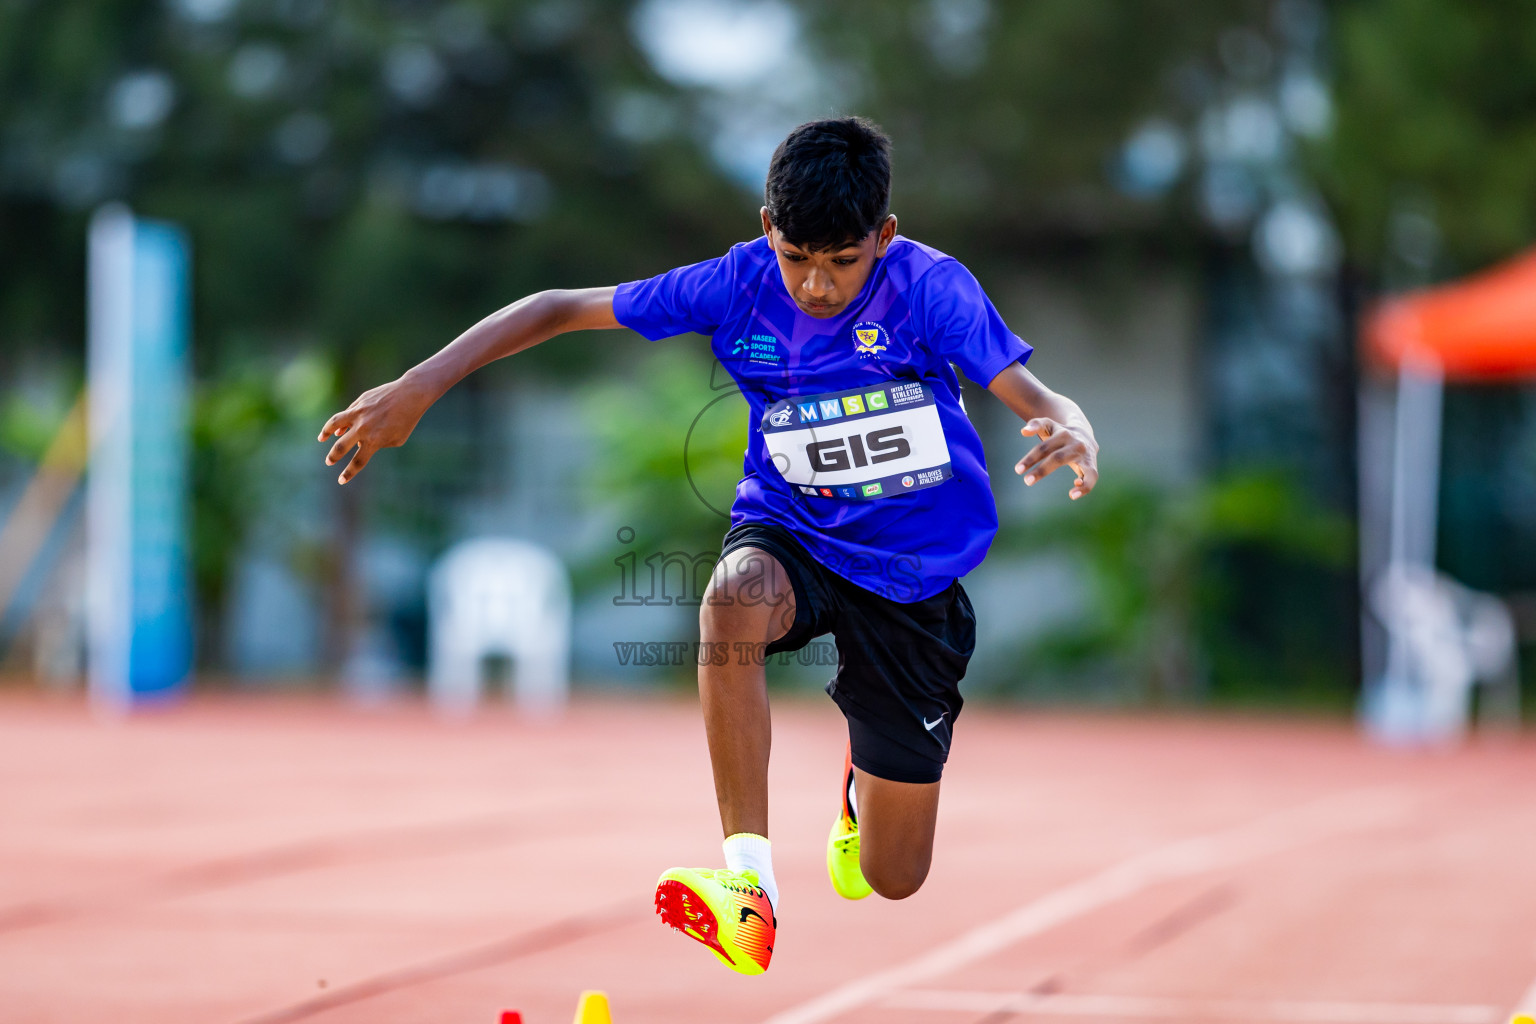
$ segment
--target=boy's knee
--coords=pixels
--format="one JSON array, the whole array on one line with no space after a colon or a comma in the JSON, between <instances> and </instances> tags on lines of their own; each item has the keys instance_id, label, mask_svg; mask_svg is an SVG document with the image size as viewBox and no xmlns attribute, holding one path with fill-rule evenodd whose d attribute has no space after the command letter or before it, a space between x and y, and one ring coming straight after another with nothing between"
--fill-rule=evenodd
<instances>
[{"instance_id":1,"label":"boy's knee","mask_svg":"<svg viewBox=\"0 0 1536 1024\"><path fill-rule=\"evenodd\" d=\"M776 637L787 631L786 621L792 624L794 612L793 592L777 561L765 552L745 547L734 551L720 562L704 593L699 612L701 634L705 640L761 640Z\"/></svg>"},{"instance_id":2,"label":"boy's knee","mask_svg":"<svg viewBox=\"0 0 1536 1024\"><path fill-rule=\"evenodd\" d=\"M766 609L733 598L729 585L713 581L705 591L699 612L701 638L709 640L756 639L762 633Z\"/></svg>"},{"instance_id":3,"label":"boy's knee","mask_svg":"<svg viewBox=\"0 0 1536 1024\"><path fill-rule=\"evenodd\" d=\"M899 900L907 898L918 892L925 880L928 872L927 865L914 865L893 869L888 867L871 865L863 868L866 881L876 893L886 899Z\"/></svg>"}]
</instances>

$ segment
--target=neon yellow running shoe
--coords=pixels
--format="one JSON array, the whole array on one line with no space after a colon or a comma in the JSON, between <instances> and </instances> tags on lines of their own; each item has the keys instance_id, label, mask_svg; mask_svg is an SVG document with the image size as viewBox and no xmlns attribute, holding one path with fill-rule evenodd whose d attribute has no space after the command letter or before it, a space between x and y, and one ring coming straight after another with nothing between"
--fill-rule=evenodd
<instances>
[{"instance_id":1,"label":"neon yellow running shoe","mask_svg":"<svg viewBox=\"0 0 1536 1024\"><path fill-rule=\"evenodd\" d=\"M845 759L841 812L833 824L828 842L827 863L830 880L835 891L842 897L852 900L863 899L873 892L863 876L860 861L860 841L856 814L853 807L854 777L850 749Z\"/></svg>"},{"instance_id":2,"label":"neon yellow running shoe","mask_svg":"<svg viewBox=\"0 0 1536 1024\"><path fill-rule=\"evenodd\" d=\"M661 875L655 893L655 909L666 924L710 949L722 963L741 974L754 975L765 973L771 959L776 933L776 922L770 901L754 870L672 868Z\"/></svg>"}]
</instances>

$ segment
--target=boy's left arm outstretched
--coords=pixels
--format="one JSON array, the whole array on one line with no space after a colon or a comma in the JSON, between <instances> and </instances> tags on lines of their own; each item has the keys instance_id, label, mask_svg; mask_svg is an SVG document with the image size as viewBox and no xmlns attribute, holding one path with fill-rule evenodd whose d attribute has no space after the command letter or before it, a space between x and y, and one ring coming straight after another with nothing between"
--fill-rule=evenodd
<instances>
[{"instance_id":1,"label":"boy's left arm outstretched","mask_svg":"<svg viewBox=\"0 0 1536 1024\"><path fill-rule=\"evenodd\" d=\"M1039 437L1041 441L1014 466L1015 472L1024 476L1025 485L1031 485L1063 466L1071 466L1077 475L1069 495L1074 501L1090 492L1098 481L1097 459L1099 446L1090 423L1078 405L1070 399L1051 390L1021 364L1016 362L1004 368L988 385L988 389L1025 422L1021 435Z\"/></svg>"}]
</instances>

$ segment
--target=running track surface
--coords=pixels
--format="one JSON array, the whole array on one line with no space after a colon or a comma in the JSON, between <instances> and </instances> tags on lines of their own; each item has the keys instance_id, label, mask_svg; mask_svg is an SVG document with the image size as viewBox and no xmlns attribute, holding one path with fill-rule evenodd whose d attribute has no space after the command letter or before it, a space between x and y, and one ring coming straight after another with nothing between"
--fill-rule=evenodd
<instances>
[{"instance_id":1,"label":"running track surface","mask_svg":"<svg viewBox=\"0 0 1536 1024\"><path fill-rule=\"evenodd\" d=\"M1536 745L1521 740L1411 756L1370 748L1342 725L1223 719L1102 717L968 710L946 775L934 872L910 901L845 903L831 892L822 865L844 748L841 720L829 702L780 701L775 710L772 831L783 898L777 954L766 977L739 978L652 916L654 876L672 864L714 865L720 856L708 765L695 705L683 700L580 702L558 723L528 724L497 708L466 724L441 724L417 706L367 713L338 703L221 698L121 722L97 721L81 703L0 696L0 1021L116 1024L496 1024L500 1009L519 1008L528 1024L566 1024L582 988L606 989L618 1024L999 1024L1003 1022L1294 1021L1351 1024L1488 1024L1507 1020L1536 981Z\"/></svg>"}]
</instances>

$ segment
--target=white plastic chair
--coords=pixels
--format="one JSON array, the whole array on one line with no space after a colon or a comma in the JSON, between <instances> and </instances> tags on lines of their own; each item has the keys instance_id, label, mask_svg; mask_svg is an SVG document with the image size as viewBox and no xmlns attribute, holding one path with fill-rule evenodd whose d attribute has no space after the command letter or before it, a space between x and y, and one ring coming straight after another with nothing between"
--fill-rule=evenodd
<instances>
[{"instance_id":1,"label":"white plastic chair","mask_svg":"<svg viewBox=\"0 0 1536 1024\"><path fill-rule=\"evenodd\" d=\"M1389 633L1392 645L1387 672L1369 699L1368 720L1379 737L1396 742L1441 742L1459 739L1466 730L1470 715L1472 687L1481 681L1487 688L1489 717L1518 717L1519 687L1516 663L1516 634L1513 618L1506 604L1494 596L1474 591L1424 566L1398 565L1389 567L1371 591L1371 606Z\"/></svg>"},{"instance_id":2,"label":"white plastic chair","mask_svg":"<svg viewBox=\"0 0 1536 1024\"><path fill-rule=\"evenodd\" d=\"M559 711L568 698L571 637L571 599L568 578L560 559L543 547L518 540L486 538L462 542L445 553L433 568L429 582L429 692L432 703L442 713L461 717L473 711L481 698L487 657L507 657L512 663L512 698L519 711L544 716Z\"/></svg>"}]
</instances>

